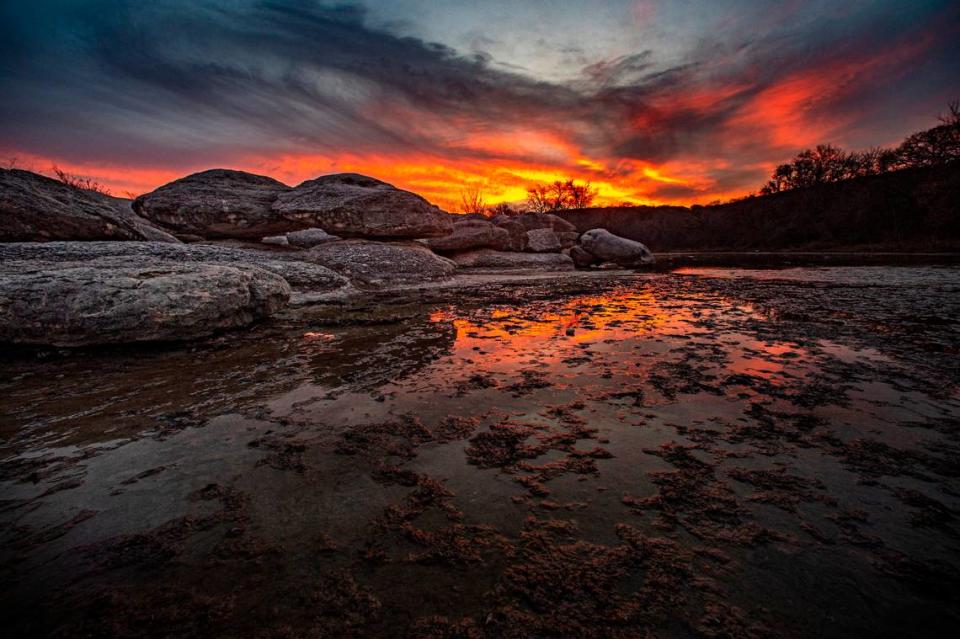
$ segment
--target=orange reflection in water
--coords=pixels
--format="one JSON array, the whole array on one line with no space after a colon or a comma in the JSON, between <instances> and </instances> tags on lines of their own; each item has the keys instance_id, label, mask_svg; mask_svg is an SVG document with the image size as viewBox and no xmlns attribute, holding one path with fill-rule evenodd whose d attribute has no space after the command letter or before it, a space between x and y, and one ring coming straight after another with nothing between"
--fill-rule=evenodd
<instances>
[{"instance_id":1,"label":"orange reflection in water","mask_svg":"<svg viewBox=\"0 0 960 639\"><path fill-rule=\"evenodd\" d=\"M431 321L450 323L456 328L456 336L451 355L468 366L492 372L506 372L529 368L551 370L576 368L578 360L602 353L617 366L643 371L659 361L683 361L688 354L712 362L718 379L740 374L763 379L778 385L791 377L803 377L816 368L817 353L790 342L759 339L745 332L745 323L764 319L754 309L724 299L694 295L660 299L652 289L640 288L515 307L507 306L469 311L453 308L435 311L431 316ZM723 354L715 360L717 349Z\"/></svg>"},{"instance_id":2,"label":"orange reflection in water","mask_svg":"<svg viewBox=\"0 0 960 639\"><path fill-rule=\"evenodd\" d=\"M439 310L430 315L433 322L451 322L457 331L454 353L475 362L482 360L483 365L493 370L509 370L533 363L532 357L536 357L536 365L551 367L559 364L582 346L598 347L600 343L615 349L617 343L643 336L683 333L688 328L687 323L696 319L693 309L669 309L661 307L650 291L619 291L607 295L578 297L555 303L514 307L502 306L466 315L455 309Z\"/></svg>"}]
</instances>

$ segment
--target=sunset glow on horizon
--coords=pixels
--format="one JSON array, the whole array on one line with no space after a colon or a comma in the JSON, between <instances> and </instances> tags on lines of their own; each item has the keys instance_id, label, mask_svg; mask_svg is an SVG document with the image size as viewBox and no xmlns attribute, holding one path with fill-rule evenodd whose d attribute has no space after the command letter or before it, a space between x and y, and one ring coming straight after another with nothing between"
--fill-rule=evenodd
<instances>
[{"instance_id":1,"label":"sunset glow on horizon","mask_svg":"<svg viewBox=\"0 0 960 639\"><path fill-rule=\"evenodd\" d=\"M591 183L598 193L595 204L700 204L754 194L776 164L819 142L857 148L894 143L907 134L933 125L947 101L960 95L956 71L960 62L960 9L952 2L755 3L737 0L713 3L634 1L540 5L433 3L408 0L346 4L304 0L140 3L118 0L44 2L7 4L0 8L0 85L6 98L0 106L0 158L16 157L17 166L48 173L52 165L98 181L120 196L141 194L187 174L212 168L230 168L270 176L292 186L327 173L358 172L415 191L446 210L459 211L461 191L480 187L487 204L523 202L529 186L564 178Z\"/></svg>"}]
</instances>

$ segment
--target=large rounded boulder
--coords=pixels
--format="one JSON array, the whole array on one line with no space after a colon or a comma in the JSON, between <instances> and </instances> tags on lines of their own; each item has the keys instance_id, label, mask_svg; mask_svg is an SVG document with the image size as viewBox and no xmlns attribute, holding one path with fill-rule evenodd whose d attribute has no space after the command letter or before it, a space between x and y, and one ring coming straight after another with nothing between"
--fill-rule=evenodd
<instances>
[{"instance_id":1,"label":"large rounded boulder","mask_svg":"<svg viewBox=\"0 0 960 639\"><path fill-rule=\"evenodd\" d=\"M163 261L147 263L136 257L114 257L82 262L36 262L5 261L0 268L0 342L41 345L66 346L155 341L184 340L207 336L221 330L245 326L284 307L290 297L290 288L281 277L257 268Z\"/></svg>"},{"instance_id":2,"label":"large rounded boulder","mask_svg":"<svg viewBox=\"0 0 960 639\"><path fill-rule=\"evenodd\" d=\"M455 263L432 252L429 248L418 242L380 242L354 239L325 243L298 254L298 258L324 266L359 284L374 287L402 284L407 284L446 279L452 276L456 268Z\"/></svg>"},{"instance_id":3,"label":"large rounded boulder","mask_svg":"<svg viewBox=\"0 0 960 639\"><path fill-rule=\"evenodd\" d=\"M273 204L273 210L277 215L302 227L317 227L337 236L391 239L437 237L450 234L454 229L450 216L420 196L375 179L357 174L334 174L308 181L280 195Z\"/></svg>"},{"instance_id":4,"label":"large rounded boulder","mask_svg":"<svg viewBox=\"0 0 960 639\"><path fill-rule=\"evenodd\" d=\"M0 170L0 241L15 242L70 240L88 241L93 240L141 240L176 243L177 239L134 213L129 200L113 197L94 191L81 189L29 171L19 170Z\"/></svg>"},{"instance_id":5,"label":"large rounded boulder","mask_svg":"<svg viewBox=\"0 0 960 639\"><path fill-rule=\"evenodd\" d=\"M134 210L143 217L172 230L177 234L213 238L259 239L264 236L298 229L308 225L292 223L275 212L271 207L277 197L291 188L272 178L234 170L214 169L186 176L139 197L133 203Z\"/></svg>"},{"instance_id":6,"label":"large rounded boulder","mask_svg":"<svg viewBox=\"0 0 960 639\"><path fill-rule=\"evenodd\" d=\"M580 236L580 246L600 260L614 263L621 266L633 267L653 264L655 259L651 251L642 243L615 235L604 229L591 229Z\"/></svg>"}]
</instances>

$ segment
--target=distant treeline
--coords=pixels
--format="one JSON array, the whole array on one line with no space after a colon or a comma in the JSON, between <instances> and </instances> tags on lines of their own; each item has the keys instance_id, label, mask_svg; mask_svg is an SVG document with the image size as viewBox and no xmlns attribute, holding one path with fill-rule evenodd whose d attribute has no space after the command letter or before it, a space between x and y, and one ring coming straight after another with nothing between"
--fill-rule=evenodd
<instances>
[{"instance_id":1,"label":"distant treeline","mask_svg":"<svg viewBox=\"0 0 960 639\"><path fill-rule=\"evenodd\" d=\"M557 214L572 222L581 232L598 227L643 242L655 252L686 251L876 250L912 252L943 251L960 251L960 160L943 164L911 168L835 182L827 182L718 205L685 207L608 207L561 211Z\"/></svg>"},{"instance_id":2,"label":"distant treeline","mask_svg":"<svg viewBox=\"0 0 960 639\"><path fill-rule=\"evenodd\" d=\"M896 148L874 148L863 151L848 152L829 144L819 145L815 148L802 151L791 161L777 166L770 179L759 191L764 195L879 174L905 169L939 165L960 159L960 100L949 103L948 114L939 118L941 124L930 129L912 134Z\"/></svg>"}]
</instances>

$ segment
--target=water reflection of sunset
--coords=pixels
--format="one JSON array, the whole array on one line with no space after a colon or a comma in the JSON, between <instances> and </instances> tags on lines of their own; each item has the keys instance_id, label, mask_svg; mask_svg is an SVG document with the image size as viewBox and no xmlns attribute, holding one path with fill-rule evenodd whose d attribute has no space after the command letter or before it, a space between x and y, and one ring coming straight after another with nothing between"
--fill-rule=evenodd
<instances>
[{"instance_id":1,"label":"water reflection of sunset","mask_svg":"<svg viewBox=\"0 0 960 639\"><path fill-rule=\"evenodd\" d=\"M714 339L719 327L731 322L754 321L765 319L750 306L723 299L694 294L664 299L658 297L654 288L640 285L632 288L625 287L600 295L584 295L534 306L500 306L472 311L451 307L435 311L430 316L431 322L452 324L456 334L450 358L466 367L507 374L531 366L561 374L572 367L582 374L601 371L591 358L603 353L605 371L611 366L639 373L647 370L646 358L666 352L675 352L715 362L717 375L723 377L741 375L781 386L812 371L810 363L816 360L818 350L788 342L761 340L741 332L729 332L721 344Z\"/></svg>"}]
</instances>

